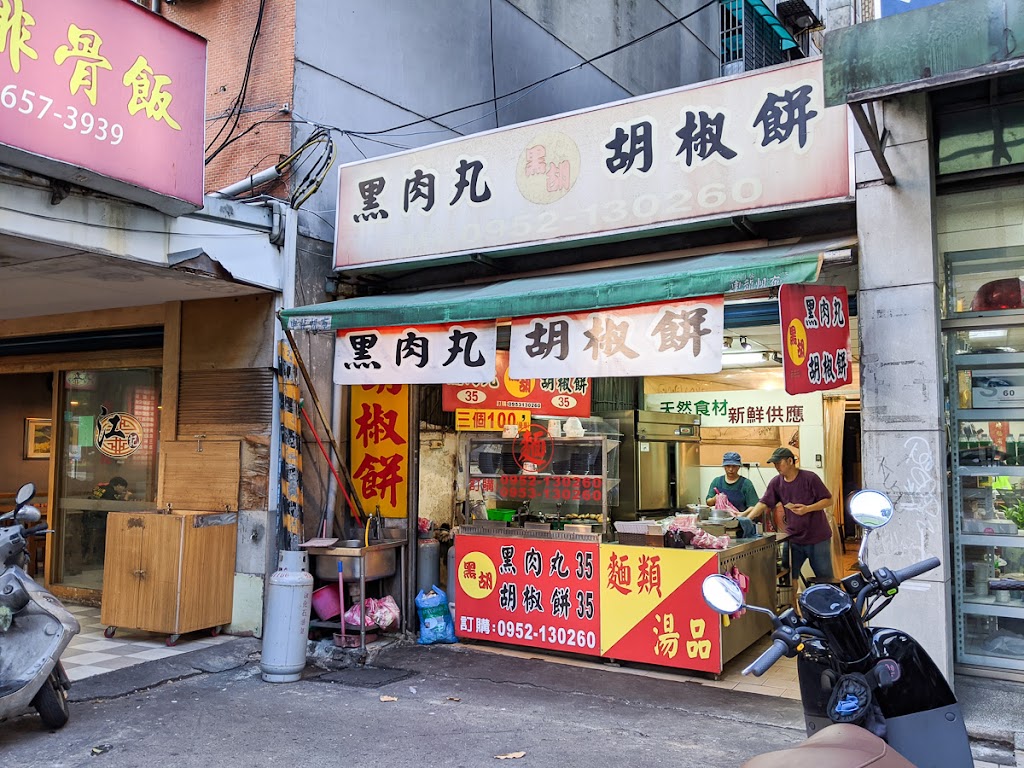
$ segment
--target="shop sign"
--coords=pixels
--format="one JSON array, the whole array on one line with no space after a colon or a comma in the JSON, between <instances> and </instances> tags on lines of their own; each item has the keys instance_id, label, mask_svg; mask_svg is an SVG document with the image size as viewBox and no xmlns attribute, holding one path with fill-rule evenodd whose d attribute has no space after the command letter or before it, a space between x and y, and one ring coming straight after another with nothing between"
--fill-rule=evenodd
<instances>
[{"instance_id":1,"label":"shop sign","mask_svg":"<svg viewBox=\"0 0 1024 768\"><path fill-rule=\"evenodd\" d=\"M593 543L470 536L456 537L456 634L461 638L473 638L525 646L592 655L600 654L600 601L599 544Z\"/></svg>"},{"instance_id":2,"label":"shop sign","mask_svg":"<svg viewBox=\"0 0 1024 768\"><path fill-rule=\"evenodd\" d=\"M604 237L611 233L648 231L685 222L719 219L742 210L747 213L852 198L846 110L824 107L821 59L813 60L641 97L463 138L395 155L340 167L335 266L340 269L406 262L429 257L502 251L573 239Z\"/></svg>"},{"instance_id":3,"label":"shop sign","mask_svg":"<svg viewBox=\"0 0 1024 768\"><path fill-rule=\"evenodd\" d=\"M409 387L400 385L359 385L351 388L350 417L350 459L356 491L364 510L372 513L378 506L383 517L405 518L408 506L409 458Z\"/></svg>"},{"instance_id":4,"label":"shop sign","mask_svg":"<svg viewBox=\"0 0 1024 768\"><path fill-rule=\"evenodd\" d=\"M338 331L335 348L334 381L340 385L369 384L429 384L463 382L488 382L494 379L497 331L493 320L452 325L399 326L368 329Z\"/></svg>"},{"instance_id":5,"label":"shop sign","mask_svg":"<svg viewBox=\"0 0 1024 768\"><path fill-rule=\"evenodd\" d=\"M105 407L101 407L100 414L96 421L94 429L94 445L104 455L114 459L124 459L135 453L142 444L144 433L143 427L139 419L130 413L122 412L109 412Z\"/></svg>"},{"instance_id":6,"label":"shop sign","mask_svg":"<svg viewBox=\"0 0 1024 768\"><path fill-rule=\"evenodd\" d=\"M721 622L719 617L703 600L701 587L705 577L718 572L717 552L666 548L642 548L602 543L601 549L601 655L617 659L717 673L721 671Z\"/></svg>"},{"instance_id":7,"label":"shop sign","mask_svg":"<svg viewBox=\"0 0 1024 768\"><path fill-rule=\"evenodd\" d=\"M97 382L96 372L92 371L69 371L65 373L65 382L66 388L70 389L86 391L91 390L95 390Z\"/></svg>"},{"instance_id":8,"label":"shop sign","mask_svg":"<svg viewBox=\"0 0 1024 768\"><path fill-rule=\"evenodd\" d=\"M509 376L509 352L500 349L496 356L496 374L493 380L483 385L461 384L442 386L442 406L444 411L457 411L461 409L495 408L525 410L534 415L544 415L562 417L576 416L582 418L591 416L591 383L589 378L582 376L565 376L554 378L546 375L540 378L514 379Z\"/></svg>"},{"instance_id":9,"label":"shop sign","mask_svg":"<svg viewBox=\"0 0 1024 768\"><path fill-rule=\"evenodd\" d=\"M780 288L779 298L784 365L785 389L791 395L834 389L852 384L848 296L845 287L798 285L787 284Z\"/></svg>"},{"instance_id":10,"label":"shop sign","mask_svg":"<svg viewBox=\"0 0 1024 768\"><path fill-rule=\"evenodd\" d=\"M795 426L822 425L821 397L813 394L789 395L780 391L758 390L734 390L718 392L700 392L648 394L645 398L646 409L658 412L692 414L700 417L702 427L763 426Z\"/></svg>"},{"instance_id":11,"label":"shop sign","mask_svg":"<svg viewBox=\"0 0 1024 768\"><path fill-rule=\"evenodd\" d=\"M456 431L501 431L508 425L516 426L520 431L527 429L531 422L531 414L529 410L507 409L482 409L456 408L455 413L455 425Z\"/></svg>"},{"instance_id":12,"label":"shop sign","mask_svg":"<svg viewBox=\"0 0 1024 768\"><path fill-rule=\"evenodd\" d=\"M206 40L133 3L116 0L6 0L0 3L0 122L5 127L0 141L0 162L143 203L175 216L203 207Z\"/></svg>"},{"instance_id":13,"label":"shop sign","mask_svg":"<svg viewBox=\"0 0 1024 768\"><path fill-rule=\"evenodd\" d=\"M512 318L509 371L518 377L560 376L618 377L714 373L721 370L724 332L724 300L721 295L661 303L552 316Z\"/></svg>"},{"instance_id":14,"label":"shop sign","mask_svg":"<svg viewBox=\"0 0 1024 768\"><path fill-rule=\"evenodd\" d=\"M705 576L718 572L717 552L637 547L607 544L465 535L456 538L456 635L463 637L717 673L721 671L721 620L702 599L701 585Z\"/></svg>"}]
</instances>

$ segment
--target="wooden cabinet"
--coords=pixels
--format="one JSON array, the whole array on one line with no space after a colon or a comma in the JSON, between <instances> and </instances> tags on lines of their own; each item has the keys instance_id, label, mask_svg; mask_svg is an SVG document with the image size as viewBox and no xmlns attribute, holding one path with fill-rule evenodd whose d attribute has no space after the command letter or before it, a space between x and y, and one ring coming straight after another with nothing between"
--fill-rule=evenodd
<instances>
[{"instance_id":1,"label":"wooden cabinet","mask_svg":"<svg viewBox=\"0 0 1024 768\"><path fill-rule=\"evenodd\" d=\"M101 621L108 626L108 637L118 627L136 629L167 634L171 645L182 634L206 628L216 629L231 622L237 526L237 512L180 511L167 512L113 512L108 515Z\"/></svg>"}]
</instances>

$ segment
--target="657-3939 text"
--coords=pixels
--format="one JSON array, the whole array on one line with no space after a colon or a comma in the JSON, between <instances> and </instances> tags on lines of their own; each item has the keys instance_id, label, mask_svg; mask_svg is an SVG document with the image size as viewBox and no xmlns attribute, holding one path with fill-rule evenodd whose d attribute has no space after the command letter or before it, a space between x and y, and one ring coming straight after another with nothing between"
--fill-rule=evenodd
<instances>
[{"instance_id":1,"label":"657-3939 text","mask_svg":"<svg viewBox=\"0 0 1024 768\"><path fill-rule=\"evenodd\" d=\"M0 87L0 107L19 113L24 116L23 120L58 120L63 128L114 146L120 145L124 138L124 127L118 123L112 123L102 116L97 116L87 111L81 111L70 105L56 105L52 98L27 89L22 89L13 83Z\"/></svg>"}]
</instances>

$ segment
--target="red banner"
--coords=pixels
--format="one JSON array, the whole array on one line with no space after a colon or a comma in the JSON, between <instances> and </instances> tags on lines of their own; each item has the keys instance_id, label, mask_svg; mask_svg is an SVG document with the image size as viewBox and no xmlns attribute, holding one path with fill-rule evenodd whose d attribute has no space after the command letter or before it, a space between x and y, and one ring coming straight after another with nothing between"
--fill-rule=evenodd
<instances>
[{"instance_id":1,"label":"red banner","mask_svg":"<svg viewBox=\"0 0 1024 768\"><path fill-rule=\"evenodd\" d=\"M455 411L459 409L516 409L529 411L532 415L589 417L591 413L591 379L584 377L572 377L537 379L513 379L508 376L509 351L498 350L496 358L496 377L489 384L442 384L442 405L444 411Z\"/></svg>"},{"instance_id":2,"label":"red banner","mask_svg":"<svg viewBox=\"0 0 1024 768\"><path fill-rule=\"evenodd\" d=\"M845 287L794 285L782 285L779 295L786 393L799 394L832 389L852 385L848 296Z\"/></svg>"},{"instance_id":3,"label":"red banner","mask_svg":"<svg viewBox=\"0 0 1024 768\"><path fill-rule=\"evenodd\" d=\"M599 543L586 543L462 535L456 538L456 628L458 636L591 655L600 655L600 618Z\"/></svg>"}]
</instances>

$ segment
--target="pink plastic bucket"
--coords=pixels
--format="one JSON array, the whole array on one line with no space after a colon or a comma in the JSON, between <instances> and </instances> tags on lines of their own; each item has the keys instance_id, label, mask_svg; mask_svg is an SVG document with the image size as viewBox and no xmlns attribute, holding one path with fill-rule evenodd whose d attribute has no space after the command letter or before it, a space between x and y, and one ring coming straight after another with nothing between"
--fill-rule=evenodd
<instances>
[{"instance_id":1,"label":"pink plastic bucket","mask_svg":"<svg viewBox=\"0 0 1024 768\"><path fill-rule=\"evenodd\" d=\"M339 590L337 584L330 584L315 590L312 594L312 606L321 621L326 621L338 617L341 613L339 597Z\"/></svg>"}]
</instances>

